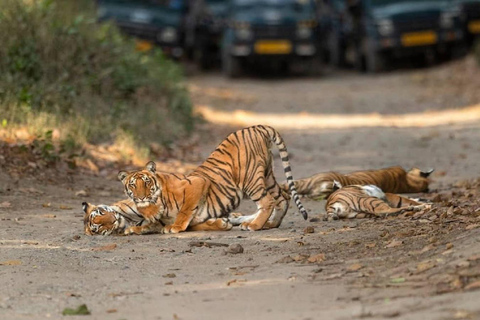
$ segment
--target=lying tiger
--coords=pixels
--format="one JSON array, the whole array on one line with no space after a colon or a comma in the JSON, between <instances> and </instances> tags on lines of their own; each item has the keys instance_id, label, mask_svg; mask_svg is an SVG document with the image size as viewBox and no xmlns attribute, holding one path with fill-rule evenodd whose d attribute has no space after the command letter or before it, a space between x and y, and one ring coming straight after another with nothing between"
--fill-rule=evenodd
<instances>
[{"instance_id":1,"label":"lying tiger","mask_svg":"<svg viewBox=\"0 0 480 320\"><path fill-rule=\"evenodd\" d=\"M326 215L324 220L335 220L345 218L351 219L362 213L373 215L379 217L385 217L391 215L397 215L407 211L418 211L429 208L432 205L416 201L419 199L412 199L404 197L391 193L385 193L378 187L374 185L354 185L342 187L338 181L334 181L334 191L328 198L326 204Z\"/></svg>"},{"instance_id":2,"label":"lying tiger","mask_svg":"<svg viewBox=\"0 0 480 320\"><path fill-rule=\"evenodd\" d=\"M415 193L428 191L429 181L429 175L435 170L423 171L417 168L413 168L407 172L400 166L386 168L377 170L372 170L358 171L347 174L342 174L334 172L319 173L307 178L293 181L298 194L306 196L313 199L323 199L329 196L334 190L332 181L336 180L344 186L355 185L375 185L385 192L390 193ZM286 190L289 185L283 184L281 189Z\"/></svg>"},{"instance_id":3,"label":"lying tiger","mask_svg":"<svg viewBox=\"0 0 480 320\"><path fill-rule=\"evenodd\" d=\"M149 224L138 211L134 203L131 199L127 199L115 203L111 205L95 205L85 202L82 203L84 214L84 230L86 235L100 235L123 234L126 229L133 226L141 226ZM203 223L187 228L191 231L230 230L233 226L226 217L222 219L210 219ZM152 229L151 232L160 232L162 227L168 223L172 223L173 219L164 218L159 221L157 229Z\"/></svg>"},{"instance_id":4,"label":"lying tiger","mask_svg":"<svg viewBox=\"0 0 480 320\"><path fill-rule=\"evenodd\" d=\"M198 168L186 176L157 172L154 162L149 162L144 169L131 172L120 171L118 175L124 186L126 195L133 200L139 212L148 223L144 225L127 227L124 234L143 234L158 229L160 221L165 218L174 219L174 222L161 228L161 233L176 233L184 231L189 227L204 223L210 219L222 219L238 207L242 198L247 197L253 200L257 206L257 210L254 214L247 216L232 214L229 220L234 225L240 225L242 230L252 231L279 227L287 211L290 199L287 193L281 190L273 174L273 157L270 149L273 142L278 147L290 192L297 206L306 220L307 212L301 203L294 186L287 150L284 141L276 130L270 127L258 125L240 130L229 135ZM225 230L225 226L219 229Z\"/></svg>"}]
</instances>

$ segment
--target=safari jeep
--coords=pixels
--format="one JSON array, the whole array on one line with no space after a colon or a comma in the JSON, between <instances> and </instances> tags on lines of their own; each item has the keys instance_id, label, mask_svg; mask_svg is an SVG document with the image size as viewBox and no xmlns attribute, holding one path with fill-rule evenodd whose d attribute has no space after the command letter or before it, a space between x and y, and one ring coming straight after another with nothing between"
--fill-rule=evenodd
<instances>
[{"instance_id":1,"label":"safari jeep","mask_svg":"<svg viewBox=\"0 0 480 320\"><path fill-rule=\"evenodd\" d=\"M320 36L320 45L323 51L323 56L327 62L336 67L345 65L345 36L348 31L349 24L345 22L346 0L318 0L317 3L319 15L318 16L319 25L321 32L324 36Z\"/></svg>"},{"instance_id":2,"label":"safari jeep","mask_svg":"<svg viewBox=\"0 0 480 320\"><path fill-rule=\"evenodd\" d=\"M222 67L225 75L229 77L235 77L240 74L244 65L251 63L267 64L280 62L289 65L293 63L307 64L310 70L314 70L320 61L317 40L318 42L315 2L311 0L230 0L228 10L228 25L224 31L222 46Z\"/></svg>"},{"instance_id":3,"label":"safari jeep","mask_svg":"<svg viewBox=\"0 0 480 320\"><path fill-rule=\"evenodd\" d=\"M347 40L349 49L353 52L353 62L357 69L361 69L370 72L378 72L385 68L387 59L392 58L419 55L434 57L438 54L448 54L463 46L464 34L462 29L459 8L449 0L354 0L348 2L348 12L352 26L350 33Z\"/></svg>"},{"instance_id":4,"label":"safari jeep","mask_svg":"<svg viewBox=\"0 0 480 320\"><path fill-rule=\"evenodd\" d=\"M183 55L182 41L183 43L183 19L186 9L183 0L97 0L98 16L99 21L113 20L123 32L137 38L137 49L144 51L151 49L153 45L159 45L167 55L177 58Z\"/></svg>"},{"instance_id":5,"label":"safari jeep","mask_svg":"<svg viewBox=\"0 0 480 320\"><path fill-rule=\"evenodd\" d=\"M480 36L480 0L456 0L457 5L458 4L462 14L464 29L468 43L471 44L473 43L474 39Z\"/></svg>"},{"instance_id":6,"label":"safari jeep","mask_svg":"<svg viewBox=\"0 0 480 320\"><path fill-rule=\"evenodd\" d=\"M207 69L213 66L215 61L220 61L220 56L221 38L225 24L225 18L228 7L228 0L194 0L189 7L189 11L186 20L186 30L185 45L191 57L201 69Z\"/></svg>"}]
</instances>

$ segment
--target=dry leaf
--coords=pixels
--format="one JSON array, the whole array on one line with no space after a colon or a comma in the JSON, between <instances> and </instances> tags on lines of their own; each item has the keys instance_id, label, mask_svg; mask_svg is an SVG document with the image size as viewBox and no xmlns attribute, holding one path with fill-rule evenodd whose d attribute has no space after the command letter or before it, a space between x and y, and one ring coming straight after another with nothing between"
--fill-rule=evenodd
<instances>
[{"instance_id":1,"label":"dry leaf","mask_svg":"<svg viewBox=\"0 0 480 320\"><path fill-rule=\"evenodd\" d=\"M7 201L3 201L5 202L0 203L0 208L7 208L11 207L11 203Z\"/></svg>"},{"instance_id":2,"label":"dry leaf","mask_svg":"<svg viewBox=\"0 0 480 320\"><path fill-rule=\"evenodd\" d=\"M6 260L8 261L0 262L0 265L11 266L15 266L20 265L23 263L19 260Z\"/></svg>"},{"instance_id":3,"label":"dry leaf","mask_svg":"<svg viewBox=\"0 0 480 320\"><path fill-rule=\"evenodd\" d=\"M403 241L393 239L390 243L386 245L386 248L390 248L397 247L403 245Z\"/></svg>"},{"instance_id":4,"label":"dry leaf","mask_svg":"<svg viewBox=\"0 0 480 320\"><path fill-rule=\"evenodd\" d=\"M87 197L88 195L87 191L85 190L80 190L76 192L75 195L75 196L80 197Z\"/></svg>"},{"instance_id":5,"label":"dry leaf","mask_svg":"<svg viewBox=\"0 0 480 320\"><path fill-rule=\"evenodd\" d=\"M476 254L478 255L474 255L467 258L468 261L475 261L480 260L480 254Z\"/></svg>"},{"instance_id":6,"label":"dry leaf","mask_svg":"<svg viewBox=\"0 0 480 320\"><path fill-rule=\"evenodd\" d=\"M435 248L436 247L432 244L428 244L430 245L426 245L420 252L420 253L424 253L431 250Z\"/></svg>"},{"instance_id":7,"label":"dry leaf","mask_svg":"<svg viewBox=\"0 0 480 320\"><path fill-rule=\"evenodd\" d=\"M275 262L277 263L289 263L294 262L294 259L290 256L286 256L282 258L279 260Z\"/></svg>"},{"instance_id":8,"label":"dry leaf","mask_svg":"<svg viewBox=\"0 0 480 320\"><path fill-rule=\"evenodd\" d=\"M308 255L300 254L298 255L294 257L293 256L293 260L297 262L301 262L306 260L310 257Z\"/></svg>"},{"instance_id":9,"label":"dry leaf","mask_svg":"<svg viewBox=\"0 0 480 320\"><path fill-rule=\"evenodd\" d=\"M307 260L310 263L316 263L325 261L325 254L323 253L319 254L310 256Z\"/></svg>"},{"instance_id":10,"label":"dry leaf","mask_svg":"<svg viewBox=\"0 0 480 320\"><path fill-rule=\"evenodd\" d=\"M480 288L480 281L476 281L471 283L466 286L465 285L465 290L471 290Z\"/></svg>"},{"instance_id":11,"label":"dry leaf","mask_svg":"<svg viewBox=\"0 0 480 320\"><path fill-rule=\"evenodd\" d=\"M114 243L112 244L111 244L99 247L93 248L90 250L95 251L109 251L114 250L117 246L118 245Z\"/></svg>"},{"instance_id":12,"label":"dry leaf","mask_svg":"<svg viewBox=\"0 0 480 320\"><path fill-rule=\"evenodd\" d=\"M363 265L357 263L357 264L350 265L347 269L347 272L355 272L363 268Z\"/></svg>"},{"instance_id":13,"label":"dry leaf","mask_svg":"<svg viewBox=\"0 0 480 320\"><path fill-rule=\"evenodd\" d=\"M417 266L417 273L420 273L431 269L435 267L436 266L435 262L431 261L426 261L419 263Z\"/></svg>"},{"instance_id":14,"label":"dry leaf","mask_svg":"<svg viewBox=\"0 0 480 320\"><path fill-rule=\"evenodd\" d=\"M472 224L468 225L465 229L466 230L471 230L479 227L480 225L480 224Z\"/></svg>"}]
</instances>

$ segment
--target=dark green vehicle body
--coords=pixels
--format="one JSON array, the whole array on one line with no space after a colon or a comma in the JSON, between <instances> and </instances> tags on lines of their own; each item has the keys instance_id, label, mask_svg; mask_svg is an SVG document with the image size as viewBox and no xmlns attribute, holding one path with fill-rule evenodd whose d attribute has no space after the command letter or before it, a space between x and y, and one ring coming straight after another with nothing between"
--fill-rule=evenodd
<instances>
[{"instance_id":1,"label":"dark green vehicle body","mask_svg":"<svg viewBox=\"0 0 480 320\"><path fill-rule=\"evenodd\" d=\"M182 56L183 52L184 24L184 17L186 10L185 1L179 0L97 0L98 16L99 21L113 20L124 33L145 41L162 47L165 53L176 58Z\"/></svg>"},{"instance_id":2,"label":"dark green vehicle body","mask_svg":"<svg viewBox=\"0 0 480 320\"><path fill-rule=\"evenodd\" d=\"M456 5L450 0L359 0L350 2L347 11L352 24L351 33L346 36L347 45L353 54L353 62L356 67L371 72L377 72L385 68L387 59L392 58L419 55L426 57L439 54L449 54L462 47L464 42L464 34L461 21L461 15Z\"/></svg>"},{"instance_id":3,"label":"dark green vehicle body","mask_svg":"<svg viewBox=\"0 0 480 320\"><path fill-rule=\"evenodd\" d=\"M458 5L461 12L462 21L467 42L470 46L474 40L480 36L480 0L455 0L455 3Z\"/></svg>"},{"instance_id":4,"label":"dark green vehicle body","mask_svg":"<svg viewBox=\"0 0 480 320\"><path fill-rule=\"evenodd\" d=\"M318 32L316 17L316 6L314 0L231 0L229 4L227 26L223 32L222 51L222 68L227 76L234 77L239 74L244 64L253 63L259 63L264 64L276 62L287 63L311 63L316 65L319 61Z\"/></svg>"},{"instance_id":5,"label":"dark green vehicle body","mask_svg":"<svg viewBox=\"0 0 480 320\"><path fill-rule=\"evenodd\" d=\"M325 62L328 62L334 66L343 66L345 62L344 54L346 46L346 36L349 32L348 28L352 26L345 21L346 4L346 0L317 0L318 10L318 20L320 32L320 48L322 49Z\"/></svg>"},{"instance_id":6,"label":"dark green vehicle body","mask_svg":"<svg viewBox=\"0 0 480 320\"><path fill-rule=\"evenodd\" d=\"M215 62L220 62L220 55L221 39L225 25L227 10L228 12L228 0L194 0L190 2L189 9L186 19L186 25L185 48L189 54L202 70L213 66Z\"/></svg>"}]
</instances>

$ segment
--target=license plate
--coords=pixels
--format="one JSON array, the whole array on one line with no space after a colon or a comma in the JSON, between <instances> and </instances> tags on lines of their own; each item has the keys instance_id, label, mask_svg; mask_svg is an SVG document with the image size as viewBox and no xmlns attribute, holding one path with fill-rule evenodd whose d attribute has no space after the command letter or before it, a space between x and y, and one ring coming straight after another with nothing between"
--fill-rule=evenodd
<instances>
[{"instance_id":1,"label":"license plate","mask_svg":"<svg viewBox=\"0 0 480 320\"><path fill-rule=\"evenodd\" d=\"M290 41L286 40L260 40L262 41L257 41L254 48L256 53L259 54L289 54L292 50L292 45Z\"/></svg>"},{"instance_id":2,"label":"license plate","mask_svg":"<svg viewBox=\"0 0 480 320\"><path fill-rule=\"evenodd\" d=\"M437 35L435 32L431 31L425 31L421 32L416 32L403 34L401 38L402 44L403 46L408 47L412 46L431 45L436 43L437 41Z\"/></svg>"},{"instance_id":3,"label":"license plate","mask_svg":"<svg viewBox=\"0 0 480 320\"><path fill-rule=\"evenodd\" d=\"M142 40L136 40L136 45L135 49L138 51L143 52L149 51L153 48L153 44L150 42Z\"/></svg>"},{"instance_id":4,"label":"license plate","mask_svg":"<svg viewBox=\"0 0 480 320\"><path fill-rule=\"evenodd\" d=\"M480 33L480 20L475 20L477 21L473 21L469 22L468 27L469 32L472 33Z\"/></svg>"}]
</instances>

